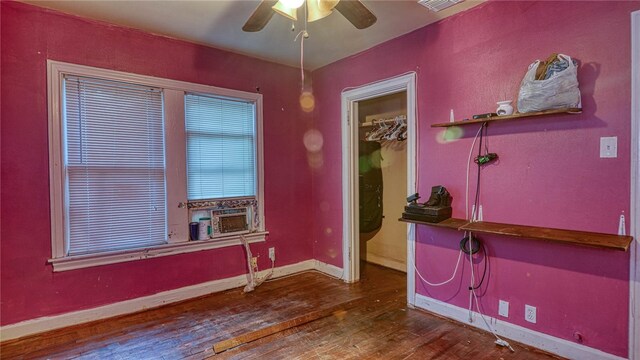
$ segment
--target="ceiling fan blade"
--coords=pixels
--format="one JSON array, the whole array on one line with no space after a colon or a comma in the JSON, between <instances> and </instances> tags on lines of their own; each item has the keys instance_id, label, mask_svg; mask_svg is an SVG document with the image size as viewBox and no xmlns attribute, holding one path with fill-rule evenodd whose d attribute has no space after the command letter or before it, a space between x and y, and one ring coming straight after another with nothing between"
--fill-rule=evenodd
<instances>
[{"instance_id":1,"label":"ceiling fan blade","mask_svg":"<svg viewBox=\"0 0 640 360\"><path fill-rule=\"evenodd\" d=\"M339 1L335 8L338 11L350 22L358 29L364 29L374 24L377 20L376 16L370 11L358 0L343 0Z\"/></svg>"},{"instance_id":2,"label":"ceiling fan blade","mask_svg":"<svg viewBox=\"0 0 640 360\"><path fill-rule=\"evenodd\" d=\"M262 30L270 20L274 13L272 8L277 2L277 0L263 0L252 14L244 25L242 29L246 32L256 32Z\"/></svg>"}]
</instances>

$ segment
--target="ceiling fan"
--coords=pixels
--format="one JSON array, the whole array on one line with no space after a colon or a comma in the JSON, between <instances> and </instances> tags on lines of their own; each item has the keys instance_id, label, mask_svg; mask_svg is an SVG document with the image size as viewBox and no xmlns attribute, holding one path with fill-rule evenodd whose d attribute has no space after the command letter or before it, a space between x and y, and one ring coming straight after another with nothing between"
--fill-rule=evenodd
<instances>
[{"instance_id":1,"label":"ceiling fan","mask_svg":"<svg viewBox=\"0 0 640 360\"><path fill-rule=\"evenodd\" d=\"M331 14L334 9L339 12L358 29L364 29L374 24L377 20L376 16L370 11L358 0L306 0L307 10L307 21L310 22L321 19ZM242 29L246 32L256 32L262 30L276 12L292 20L297 20L297 9L304 4L305 0L262 0L260 4L246 22Z\"/></svg>"}]
</instances>

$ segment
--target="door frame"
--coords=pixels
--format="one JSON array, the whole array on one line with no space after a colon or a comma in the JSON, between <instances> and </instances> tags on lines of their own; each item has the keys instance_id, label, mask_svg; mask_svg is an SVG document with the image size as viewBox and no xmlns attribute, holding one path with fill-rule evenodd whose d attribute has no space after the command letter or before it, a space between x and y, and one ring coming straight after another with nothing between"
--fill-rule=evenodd
<instances>
[{"instance_id":1,"label":"door frame","mask_svg":"<svg viewBox=\"0 0 640 360\"><path fill-rule=\"evenodd\" d=\"M629 359L640 360L640 238L640 144L640 21L640 11L631 12L631 83L631 130L632 136L631 147L631 185L630 214L631 220L630 231L634 239L631 249L630 260L630 292L629 325Z\"/></svg>"},{"instance_id":2,"label":"door frame","mask_svg":"<svg viewBox=\"0 0 640 360\"><path fill-rule=\"evenodd\" d=\"M407 195L416 193L417 124L416 113L416 72L405 74L349 89L341 93L342 154L343 242L343 264L344 282L356 282L360 279L359 252L359 199L358 176L358 133L357 102L390 94L407 91ZM415 272L413 271L415 255L415 224L407 224L407 300L409 305L413 305L415 297Z\"/></svg>"}]
</instances>

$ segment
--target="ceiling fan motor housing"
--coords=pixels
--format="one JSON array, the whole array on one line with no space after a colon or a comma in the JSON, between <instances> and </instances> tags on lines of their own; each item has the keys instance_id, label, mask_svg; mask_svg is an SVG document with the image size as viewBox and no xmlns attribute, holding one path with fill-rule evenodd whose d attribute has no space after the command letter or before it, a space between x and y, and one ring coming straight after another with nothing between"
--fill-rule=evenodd
<instances>
[{"instance_id":1,"label":"ceiling fan motor housing","mask_svg":"<svg viewBox=\"0 0 640 360\"><path fill-rule=\"evenodd\" d=\"M364 29L369 27L374 24L377 20L376 16L359 0L350 0L346 1L334 0L307 0L307 6L306 10L308 22L319 20L331 14L335 8L336 10L358 29ZM243 30L247 32L254 32L262 30L270 20L275 12L294 21L297 20L297 9L287 5L286 2L274 0L262 0L256 9L244 25Z\"/></svg>"}]
</instances>

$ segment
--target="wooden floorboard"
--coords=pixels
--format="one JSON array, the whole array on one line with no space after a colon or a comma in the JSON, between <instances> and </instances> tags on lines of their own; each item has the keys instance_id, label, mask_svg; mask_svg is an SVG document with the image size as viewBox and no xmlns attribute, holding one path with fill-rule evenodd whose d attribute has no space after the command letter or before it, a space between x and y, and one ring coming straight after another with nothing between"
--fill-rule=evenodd
<instances>
[{"instance_id":1,"label":"wooden floorboard","mask_svg":"<svg viewBox=\"0 0 640 360\"><path fill-rule=\"evenodd\" d=\"M5 359L171 359L364 359L553 359L549 354L511 342L516 352L496 346L492 335L406 306L406 274L372 264L363 264L360 283L347 284L315 272L309 272L265 283L251 293L244 294L240 288L198 298L138 313L52 331L0 344L0 358ZM215 343L280 324L308 314L329 309L337 309L328 316L266 336L218 354L212 352ZM347 308L339 310L340 304L350 303Z\"/></svg>"}]
</instances>

